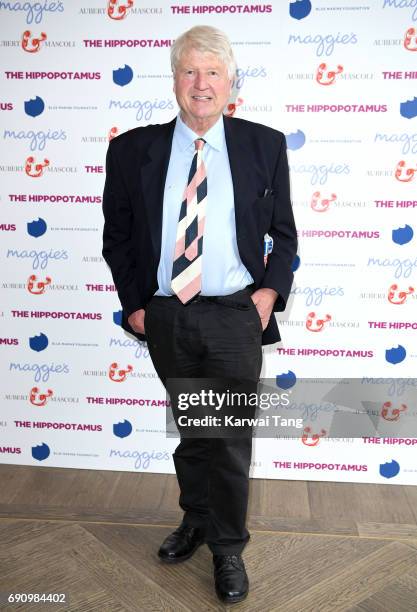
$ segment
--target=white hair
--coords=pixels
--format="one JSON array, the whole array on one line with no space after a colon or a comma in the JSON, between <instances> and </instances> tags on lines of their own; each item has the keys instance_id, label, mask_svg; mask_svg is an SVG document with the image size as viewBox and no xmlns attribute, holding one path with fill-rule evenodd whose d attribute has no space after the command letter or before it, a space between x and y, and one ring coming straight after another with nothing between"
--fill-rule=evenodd
<instances>
[{"instance_id":1,"label":"white hair","mask_svg":"<svg viewBox=\"0 0 417 612\"><path fill-rule=\"evenodd\" d=\"M236 63L228 37L220 30L211 26L195 26L182 34L176 39L171 47L171 66L174 77L178 65L184 52L191 49L206 53L211 53L215 55L226 65L229 78L231 79L235 76L236 68Z\"/></svg>"}]
</instances>

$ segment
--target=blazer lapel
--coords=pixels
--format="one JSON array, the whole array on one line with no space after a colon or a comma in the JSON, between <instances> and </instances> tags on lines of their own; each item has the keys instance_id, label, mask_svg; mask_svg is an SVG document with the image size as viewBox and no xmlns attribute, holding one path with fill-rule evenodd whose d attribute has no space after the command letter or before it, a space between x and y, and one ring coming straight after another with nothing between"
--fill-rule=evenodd
<instances>
[{"instance_id":1,"label":"blazer lapel","mask_svg":"<svg viewBox=\"0 0 417 612\"><path fill-rule=\"evenodd\" d=\"M251 201L250 195L253 190L250 181L250 173L247 169L252 167L255 162L248 140L245 137L245 132L233 118L224 116L224 122L225 136L232 178L234 194L236 230L239 234L243 224L244 215L246 208Z\"/></svg>"},{"instance_id":2,"label":"blazer lapel","mask_svg":"<svg viewBox=\"0 0 417 612\"><path fill-rule=\"evenodd\" d=\"M156 258L159 260L161 245L163 201L166 176L170 157L173 135L176 119L168 123L161 125L160 133L152 143L147 152L147 158L140 168L141 179L142 183L142 190L151 236Z\"/></svg>"}]
</instances>

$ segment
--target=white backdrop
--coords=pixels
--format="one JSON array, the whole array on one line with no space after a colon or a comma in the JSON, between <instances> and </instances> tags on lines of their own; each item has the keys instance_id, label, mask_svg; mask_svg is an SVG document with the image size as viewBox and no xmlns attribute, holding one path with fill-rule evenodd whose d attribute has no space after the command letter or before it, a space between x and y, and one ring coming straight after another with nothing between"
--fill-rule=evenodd
<instances>
[{"instance_id":1,"label":"white backdrop","mask_svg":"<svg viewBox=\"0 0 417 612\"><path fill-rule=\"evenodd\" d=\"M278 316L283 342L265 349L263 375L270 378L291 371L295 377L376 377L394 379L414 376L417 356L416 280L417 134L417 3L413 0L304 0L233 4L229 1L174 5L166 0L103 1L47 0L40 2L0 2L1 94L0 217L2 282L0 461L4 463L134 471L174 472L171 454L178 441L164 438L165 396L145 347L120 329L120 306L109 271L101 256L101 199L108 139L135 126L169 121L177 111L169 65L169 46L176 36L193 25L208 24L222 28L231 39L239 64L232 101L226 112L280 129L287 135L294 207L300 242L294 286L286 312ZM255 440L252 474L256 477L417 484L416 438L350 439L314 438L316 413L313 405L306 407L311 431L298 440ZM386 386L393 409L401 399Z\"/></svg>"}]
</instances>

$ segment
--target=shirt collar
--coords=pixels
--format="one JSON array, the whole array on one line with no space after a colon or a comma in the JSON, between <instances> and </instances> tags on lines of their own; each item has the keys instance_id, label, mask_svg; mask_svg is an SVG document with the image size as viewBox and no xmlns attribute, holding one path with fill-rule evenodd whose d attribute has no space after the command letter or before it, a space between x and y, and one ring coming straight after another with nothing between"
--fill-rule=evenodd
<instances>
[{"instance_id":1,"label":"shirt collar","mask_svg":"<svg viewBox=\"0 0 417 612\"><path fill-rule=\"evenodd\" d=\"M177 117L174 133L174 137L177 142L181 152L185 151L188 147L194 146L194 141L201 137L193 132L184 122L181 118L180 112ZM203 138L209 146L218 151L222 150L225 141L224 130L223 115L221 115L216 123L204 134Z\"/></svg>"}]
</instances>

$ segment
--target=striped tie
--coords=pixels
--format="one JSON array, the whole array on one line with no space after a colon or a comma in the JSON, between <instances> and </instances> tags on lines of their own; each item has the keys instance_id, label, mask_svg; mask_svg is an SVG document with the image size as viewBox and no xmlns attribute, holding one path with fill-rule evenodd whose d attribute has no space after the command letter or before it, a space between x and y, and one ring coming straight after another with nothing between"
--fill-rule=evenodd
<instances>
[{"instance_id":1,"label":"striped tie","mask_svg":"<svg viewBox=\"0 0 417 612\"><path fill-rule=\"evenodd\" d=\"M187 303L201 291L201 277L203 238L207 193L207 177L202 155L202 151L205 143L204 139L200 138L195 141L195 153L192 161L187 184L184 194L178 223L171 284L173 290L183 304Z\"/></svg>"}]
</instances>

